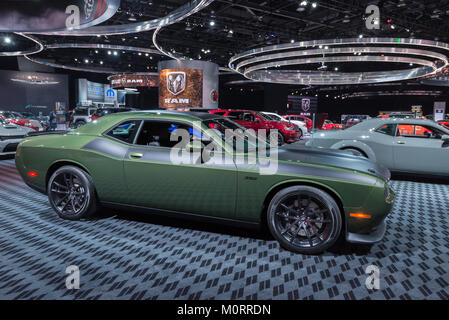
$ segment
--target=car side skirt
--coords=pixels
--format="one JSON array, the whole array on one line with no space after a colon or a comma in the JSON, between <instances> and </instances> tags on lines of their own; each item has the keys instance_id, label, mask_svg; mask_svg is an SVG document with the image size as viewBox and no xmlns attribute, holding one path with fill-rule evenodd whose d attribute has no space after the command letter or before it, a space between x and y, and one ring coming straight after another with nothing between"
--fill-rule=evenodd
<instances>
[{"instance_id":1,"label":"car side skirt","mask_svg":"<svg viewBox=\"0 0 449 320\"><path fill-rule=\"evenodd\" d=\"M110 202L101 201L100 204L105 207L113 209L122 210L128 210L132 211L145 213L160 216L172 218L176 218L195 221L215 223L228 226L239 227L250 229L258 229L261 227L261 223L257 222L253 222L231 219L219 217L207 216L191 213L175 211L166 210L148 207L138 206L133 205Z\"/></svg>"}]
</instances>

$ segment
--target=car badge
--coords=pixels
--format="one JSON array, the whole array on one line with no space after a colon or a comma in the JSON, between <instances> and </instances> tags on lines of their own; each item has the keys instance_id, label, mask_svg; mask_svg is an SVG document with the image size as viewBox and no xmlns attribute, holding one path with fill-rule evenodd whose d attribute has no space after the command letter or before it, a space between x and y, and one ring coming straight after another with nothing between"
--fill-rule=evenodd
<instances>
[{"instance_id":1,"label":"car badge","mask_svg":"<svg viewBox=\"0 0 449 320\"><path fill-rule=\"evenodd\" d=\"M308 112L310 110L311 104L311 100L309 99L302 99L302 109L304 112Z\"/></svg>"},{"instance_id":2,"label":"car badge","mask_svg":"<svg viewBox=\"0 0 449 320\"><path fill-rule=\"evenodd\" d=\"M183 92L186 88L186 73L184 72L168 72L167 75L167 90L171 93L176 96Z\"/></svg>"}]
</instances>

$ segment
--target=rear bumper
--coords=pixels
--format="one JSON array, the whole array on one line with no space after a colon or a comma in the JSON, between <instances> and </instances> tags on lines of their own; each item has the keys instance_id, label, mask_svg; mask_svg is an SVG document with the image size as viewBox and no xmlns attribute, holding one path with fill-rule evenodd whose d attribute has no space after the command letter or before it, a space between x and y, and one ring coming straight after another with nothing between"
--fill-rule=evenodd
<instances>
[{"instance_id":1,"label":"rear bumper","mask_svg":"<svg viewBox=\"0 0 449 320\"><path fill-rule=\"evenodd\" d=\"M373 244L381 241L383 238L385 234L386 230L386 224L384 220L379 226L370 233L369 234L365 234L347 233L346 238L347 242L359 244Z\"/></svg>"}]
</instances>

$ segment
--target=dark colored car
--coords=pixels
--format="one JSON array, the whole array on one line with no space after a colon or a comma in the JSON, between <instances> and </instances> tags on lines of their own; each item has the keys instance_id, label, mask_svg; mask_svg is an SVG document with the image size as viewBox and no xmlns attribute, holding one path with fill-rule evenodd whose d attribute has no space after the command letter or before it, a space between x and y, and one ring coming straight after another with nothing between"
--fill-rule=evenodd
<instances>
[{"instance_id":1,"label":"dark colored car","mask_svg":"<svg viewBox=\"0 0 449 320\"><path fill-rule=\"evenodd\" d=\"M69 133L28 137L19 145L16 156L16 165L22 177L29 186L47 195L52 208L62 219L79 220L92 215L102 206L116 208L138 209L156 214L231 224L235 226L267 226L276 240L288 250L308 254L322 252L332 246L341 236L351 243L374 243L381 240L386 230L385 219L392 207L395 196L389 184L390 174L388 170L366 159L340 151L303 148L273 149L270 155L277 166L270 174L261 174L262 163L250 161L254 154L250 150L258 150L267 143L252 136L241 148L226 136L227 131L244 132L243 128L234 122L214 114L149 111L113 114L99 119ZM173 156L180 153L185 162L177 163L173 161ZM179 136L185 136L185 144L178 144ZM195 145L199 145L204 152L195 152ZM228 155L228 161L222 161Z\"/></svg>"},{"instance_id":2,"label":"dark colored car","mask_svg":"<svg viewBox=\"0 0 449 320\"><path fill-rule=\"evenodd\" d=\"M130 108L116 107L112 107L110 108L102 108L98 109L92 114L91 119L92 120L98 119L104 116L111 114L123 112L128 112L134 110Z\"/></svg>"},{"instance_id":3,"label":"dark colored car","mask_svg":"<svg viewBox=\"0 0 449 320\"><path fill-rule=\"evenodd\" d=\"M259 112L247 110L211 110L210 113L220 115L226 117L248 129L252 129L257 132L260 130L266 130L267 134L271 134L271 131L277 130L278 145L282 145L285 143L293 143L299 141L301 137L301 132L298 126L288 122L275 121Z\"/></svg>"}]
</instances>

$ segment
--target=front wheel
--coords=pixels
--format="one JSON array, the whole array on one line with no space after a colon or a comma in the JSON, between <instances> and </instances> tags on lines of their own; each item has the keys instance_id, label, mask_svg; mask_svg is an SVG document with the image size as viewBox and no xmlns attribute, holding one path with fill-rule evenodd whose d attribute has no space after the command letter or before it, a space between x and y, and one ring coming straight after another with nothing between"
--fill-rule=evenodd
<instances>
[{"instance_id":1,"label":"front wheel","mask_svg":"<svg viewBox=\"0 0 449 320\"><path fill-rule=\"evenodd\" d=\"M295 252L305 254L316 254L327 250L335 243L341 234L342 226L342 218L340 210L336 202L330 195L323 191L312 187L304 186L293 186L285 189L276 194L270 203L267 213L267 220L269 229L274 238L286 249Z\"/></svg>"},{"instance_id":2,"label":"front wheel","mask_svg":"<svg viewBox=\"0 0 449 320\"><path fill-rule=\"evenodd\" d=\"M62 219L73 220L78 220L86 218L97 212L97 201L93 181L89 174L77 167L71 166L64 166L54 172L49 181L47 193L51 206Z\"/></svg>"}]
</instances>

